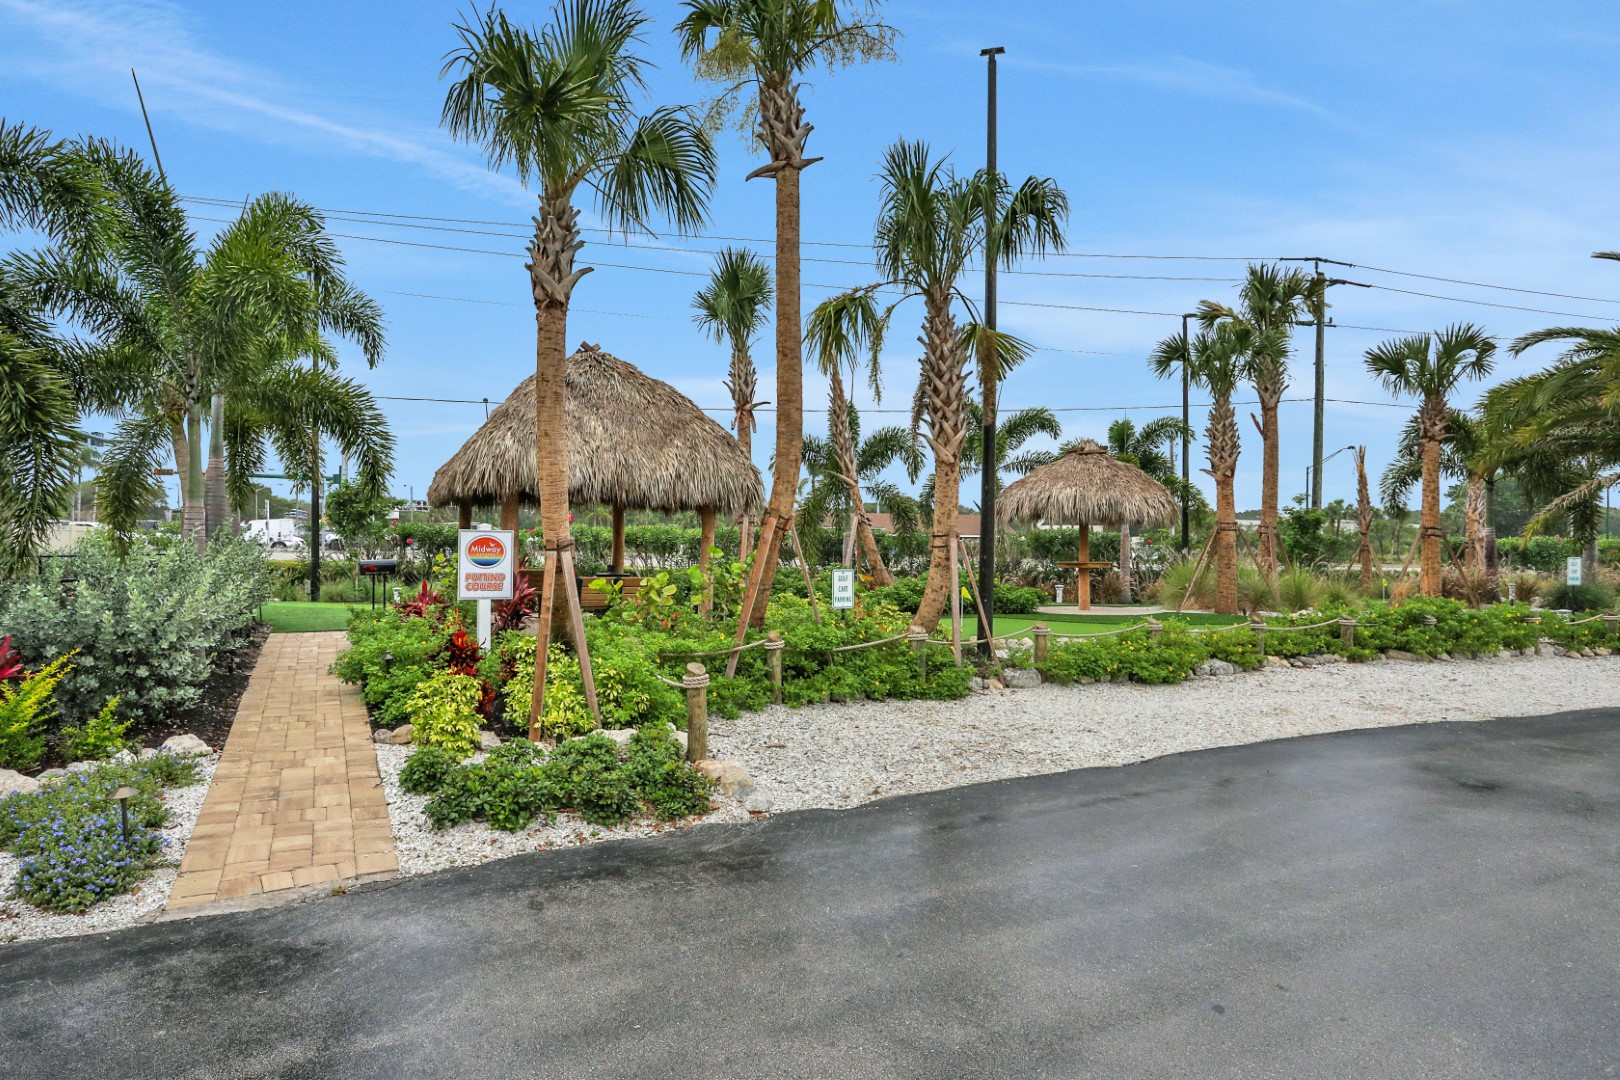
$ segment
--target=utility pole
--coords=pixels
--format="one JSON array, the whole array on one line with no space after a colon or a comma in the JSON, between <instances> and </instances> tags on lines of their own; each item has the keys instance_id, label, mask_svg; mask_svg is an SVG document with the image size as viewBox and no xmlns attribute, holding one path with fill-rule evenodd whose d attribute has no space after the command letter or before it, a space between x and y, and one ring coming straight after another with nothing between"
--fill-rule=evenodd
<instances>
[{"instance_id":1,"label":"utility pole","mask_svg":"<svg viewBox=\"0 0 1620 1080\"><path fill-rule=\"evenodd\" d=\"M986 364L987 374L982 413L982 452L981 473L979 577L984 623L979 632L981 655L988 659L994 658L994 602L997 474L996 461L998 380L995 373L994 334L997 325L996 296L996 254L992 247L996 236L996 188L993 182L987 191L985 270L984 326L990 333L990 362ZM997 172L997 56L1006 52L1002 46L980 50L987 61L987 119L986 174L993 180Z\"/></svg>"},{"instance_id":2,"label":"utility pole","mask_svg":"<svg viewBox=\"0 0 1620 1080\"><path fill-rule=\"evenodd\" d=\"M1189 334L1189 320L1196 316L1185 312L1182 316L1184 352L1182 367L1182 463L1181 474L1183 485L1181 496L1181 526L1180 545L1183 556L1190 554L1189 530L1190 526L1189 500L1190 486L1190 384L1188 366L1191 350L1191 340Z\"/></svg>"},{"instance_id":3,"label":"utility pole","mask_svg":"<svg viewBox=\"0 0 1620 1080\"><path fill-rule=\"evenodd\" d=\"M1325 277L1321 269L1323 263L1349 267L1355 264L1317 257L1280 260L1286 262L1312 262L1314 271L1313 290L1315 300L1313 318L1309 323L1296 323L1296 325L1315 325L1314 416L1312 454L1312 468L1309 472L1308 495L1310 508L1320 509L1322 502L1322 472L1325 411L1325 329L1333 324L1326 317L1326 288L1338 285L1352 285L1364 288L1372 288L1368 284L1341 279Z\"/></svg>"}]
</instances>

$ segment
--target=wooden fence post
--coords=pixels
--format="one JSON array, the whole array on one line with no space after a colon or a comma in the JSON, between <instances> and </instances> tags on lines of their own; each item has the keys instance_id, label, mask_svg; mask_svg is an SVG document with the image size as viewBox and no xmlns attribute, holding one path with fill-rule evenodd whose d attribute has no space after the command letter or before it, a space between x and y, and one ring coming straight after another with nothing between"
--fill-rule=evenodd
<instances>
[{"instance_id":1,"label":"wooden fence post","mask_svg":"<svg viewBox=\"0 0 1620 1080\"><path fill-rule=\"evenodd\" d=\"M1037 622L1030 628L1033 641L1034 661L1036 665L1044 664L1048 657L1050 629L1045 623Z\"/></svg>"},{"instance_id":2,"label":"wooden fence post","mask_svg":"<svg viewBox=\"0 0 1620 1080\"><path fill-rule=\"evenodd\" d=\"M1541 637L1539 626L1542 621L1541 617L1533 615L1526 618L1526 622L1536 628L1535 632L1534 649L1534 653L1538 656L1542 655Z\"/></svg>"},{"instance_id":3,"label":"wooden fence post","mask_svg":"<svg viewBox=\"0 0 1620 1080\"><path fill-rule=\"evenodd\" d=\"M688 720L686 761L696 762L707 758L707 689L710 679L703 664L694 661L687 664L682 683L686 693Z\"/></svg>"},{"instance_id":4,"label":"wooden fence post","mask_svg":"<svg viewBox=\"0 0 1620 1080\"><path fill-rule=\"evenodd\" d=\"M777 631L770 631L767 636L764 646L772 689L773 704L781 704L783 700L782 681L782 654L786 644Z\"/></svg>"},{"instance_id":5,"label":"wooden fence post","mask_svg":"<svg viewBox=\"0 0 1620 1080\"><path fill-rule=\"evenodd\" d=\"M1257 642L1257 649L1259 656L1266 657L1265 637L1266 633L1266 625L1263 619L1251 615L1250 628L1255 635Z\"/></svg>"},{"instance_id":6,"label":"wooden fence post","mask_svg":"<svg viewBox=\"0 0 1620 1080\"><path fill-rule=\"evenodd\" d=\"M1151 641L1157 644L1162 632L1162 624L1157 620L1150 617L1146 619L1146 626L1149 632Z\"/></svg>"},{"instance_id":7,"label":"wooden fence post","mask_svg":"<svg viewBox=\"0 0 1620 1080\"><path fill-rule=\"evenodd\" d=\"M1354 635L1358 623L1353 617L1346 615L1340 618L1339 622L1341 637L1341 646L1347 650L1353 649L1355 644Z\"/></svg>"},{"instance_id":8,"label":"wooden fence post","mask_svg":"<svg viewBox=\"0 0 1620 1080\"><path fill-rule=\"evenodd\" d=\"M925 678L927 673L927 657L926 653L928 638L928 633L919 626L912 626L909 631L908 636L913 651L916 656L920 672Z\"/></svg>"}]
</instances>

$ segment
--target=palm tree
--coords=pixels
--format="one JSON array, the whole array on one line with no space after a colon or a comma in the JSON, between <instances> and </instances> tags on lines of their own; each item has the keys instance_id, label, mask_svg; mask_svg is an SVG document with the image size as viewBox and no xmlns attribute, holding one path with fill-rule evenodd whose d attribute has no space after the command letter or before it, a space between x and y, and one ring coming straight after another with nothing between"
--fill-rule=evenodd
<instances>
[{"instance_id":1,"label":"palm tree","mask_svg":"<svg viewBox=\"0 0 1620 1080\"><path fill-rule=\"evenodd\" d=\"M869 387L875 400L881 400L879 357L886 320L875 299L873 286L844 292L823 302L812 311L805 339L812 350L817 369L830 381L829 436L835 474L846 490L854 528L854 537L870 567L874 584L881 587L894 581L882 558L862 499L855 437L851 421L851 406L845 394L843 374L846 367L852 379L856 376L865 352Z\"/></svg>"},{"instance_id":2,"label":"palm tree","mask_svg":"<svg viewBox=\"0 0 1620 1080\"><path fill-rule=\"evenodd\" d=\"M1439 466L1441 477L1461 480L1464 484L1464 565L1475 570L1484 569L1488 510L1488 490L1496 471L1486 455L1488 430L1482 420L1452 407L1447 412ZM1394 457L1381 478L1380 495L1387 506L1405 506L1413 489L1421 484L1423 463L1422 423L1415 415L1403 428Z\"/></svg>"},{"instance_id":3,"label":"palm tree","mask_svg":"<svg viewBox=\"0 0 1620 1080\"><path fill-rule=\"evenodd\" d=\"M1246 358L1247 376L1254 384L1262 416L1257 425L1262 438L1262 499L1258 540L1260 565L1267 574L1274 573L1278 564L1279 439L1278 406L1288 384L1292 329L1299 316L1322 301L1315 277L1297 269L1284 270L1273 264L1250 265L1239 291L1239 304L1235 309L1213 301L1200 302L1200 323L1207 329L1222 321L1240 321L1255 330L1253 351Z\"/></svg>"},{"instance_id":4,"label":"palm tree","mask_svg":"<svg viewBox=\"0 0 1620 1080\"><path fill-rule=\"evenodd\" d=\"M1234 614L1238 613L1236 540L1238 527L1235 506L1234 476L1240 451L1240 434L1230 396L1246 374L1245 358L1257 347L1275 351L1276 342L1256 343L1254 327L1230 320L1213 329L1201 332L1189 343L1185 335L1176 334L1158 343L1149 359L1150 368L1161 378L1170 378L1185 370L1190 383L1207 391L1212 397L1206 428L1207 472L1216 483L1216 521L1213 542L1217 575L1215 613ZM1280 327L1266 332L1280 334Z\"/></svg>"},{"instance_id":5,"label":"palm tree","mask_svg":"<svg viewBox=\"0 0 1620 1080\"><path fill-rule=\"evenodd\" d=\"M994 456L997 492L1003 488L1002 473L1010 473L1019 476L1056 459L1060 451L1038 449L1024 450L1024 444L1040 435L1059 440L1062 435L1061 425L1050 408L1036 406L1010 413L995 429L996 445ZM966 404L967 432L964 438L961 470L964 478L979 474L982 469L983 424L981 406L971 400ZM933 503L934 480L931 474L920 489L919 498L923 503Z\"/></svg>"},{"instance_id":6,"label":"palm tree","mask_svg":"<svg viewBox=\"0 0 1620 1080\"><path fill-rule=\"evenodd\" d=\"M731 345L730 370L725 384L734 399L733 425L739 447L751 461L752 435L757 428L753 410L763 403L756 401L757 373L751 354L751 343L764 324L772 297L769 268L749 249L726 247L718 255L708 283L693 296L694 321L719 343ZM745 559L751 547L751 522L746 512L739 523L739 559Z\"/></svg>"},{"instance_id":7,"label":"palm tree","mask_svg":"<svg viewBox=\"0 0 1620 1080\"><path fill-rule=\"evenodd\" d=\"M1009 265L1025 254L1041 254L1059 244L1068 203L1052 183L1029 177L1008 201L1010 221L987 230L986 209L997 206L1004 180L981 173L965 179L953 175L942 159L932 160L927 144L900 142L888 149L880 172L881 192L877 230L878 266L888 283L924 300L922 375L913 408L916 426L926 425L925 437L934 456L934 501L929 574L915 624L930 631L936 626L955 587L951 556L956 545L963 449L967 432L967 367L970 351L981 357L1013 356L1028 346L978 326L958 329L952 307L957 300L970 303L957 287L967 263L990 241L1000 246L991 250L998 262Z\"/></svg>"},{"instance_id":8,"label":"palm tree","mask_svg":"<svg viewBox=\"0 0 1620 1080\"><path fill-rule=\"evenodd\" d=\"M1177 417L1165 417L1151 421L1139 428L1129 418L1120 418L1111 423L1107 432L1107 447L1111 455L1136 466L1149 476L1162 483L1174 494L1181 494L1180 478L1164 448L1170 440L1192 435L1190 429ZM1120 528L1119 555L1120 576L1124 603L1132 603L1131 529L1129 521Z\"/></svg>"},{"instance_id":9,"label":"palm tree","mask_svg":"<svg viewBox=\"0 0 1620 1080\"><path fill-rule=\"evenodd\" d=\"M881 513L889 516L895 535L915 534L920 524L919 500L905 493L899 486L884 478L883 474L898 464L913 481L925 464L916 439L902 426L884 426L863 439L859 412L853 403L846 403L845 416L854 450L854 473L858 482L855 489ZM828 520L842 517L849 525L846 530L846 548L851 559L856 545L855 528L856 518L844 467L840 466L831 439L805 433L803 464L809 480L808 492L801 498L797 516L801 529L820 526ZM871 526L863 505L862 518ZM829 415L829 431L835 424Z\"/></svg>"},{"instance_id":10,"label":"palm tree","mask_svg":"<svg viewBox=\"0 0 1620 1080\"><path fill-rule=\"evenodd\" d=\"M556 590L573 586L556 582L557 566L570 558L565 410L566 318L574 286L591 268L574 264L582 242L575 196L582 184L594 191L597 208L614 227L645 229L652 213L663 213L683 232L703 223L716 167L710 140L684 109L663 107L637 116L632 99L644 89L644 60L630 50L641 43L646 18L629 0L565 0L554 7L550 25L538 31L514 25L497 7L455 26L461 45L449 54L440 75L457 75L444 101L441 121L454 138L481 145L492 170L512 165L520 181L538 186L538 205L527 265L536 312L537 466L542 534L549 553L540 599L540 610L564 621L570 602L554 604ZM542 617L530 727L536 736L544 705L546 655L552 627ZM584 639L575 641L589 689L589 662Z\"/></svg>"},{"instance_id":11,"label":"palm tree","mask_svg":"<svg viewBox=\"0 0 1620 1080\"><path fill-rule=\"evenodd\" d=\"M876 16L881 0L684 0L685 15L675 28L684 60L694 63L699 76L726 86L715 105L721 112L751 87L755 92L755 137L769 159L748 178L767 177L775 181L776 227L776 435L772 484L759 543L742 604L739 641L746 625L761 625L784 525L790 520L800 472L803 424L800 233L800 172L819 159L804 156L811 125L805 123L798 80L804 72L821 64L831 68L893 56L894 31Z\"/></svg>"},{"instance_id":12,"label":"palm tree","mask_svg":"<svg viewBox=\"0 0 1620 1080\"><path fill-rule=\"evenodd\" d=\"M1412 396L1422 399L1417 418L1421 448L1421 475L1422 483L1420 592L1431 597L1441 594L1441 544L1445 536L1440 521L1440 480L1441 452L1447 429L1448 398L1463 381L1485 378L1492 371L1495 341L1473 324L1456 324L1431 334L1419 334L1389 341L1367 351L1364 358L1369 371L1380 378L1389 393Z\"/></svg>"},{"instance_id":13,"label":"palm tree","mask_svg":"<svg viewBox=\"0 0 1620 1080\"><path fill-rule=\"evenodd\" d=\"M94 377L91 353L72 339L54 332L20 278L28 278L27 256L17 254L0 263L0 572L14 572L37 549L52 521L61 515L85 441L77 423L83 410L116 406ZM50 132L0 121L0 229L20 228L42 234L55 244L91 249L104 192L69 143L54 140Z\"/></svg>"},{"instance_id":14,"label":"palm tree","mask_svg":"<svg viewBox=\"0 0 1620 1080\"><path fill-rule=\"evenodd\" d=\"M1360 564L1360 587L1364 595L1370 594L1372 582L1372 551L1370 536L1373 519L1373 509L1366 470L1366 447L1361 445L1356 447L1354 454L1357 473L1357 519L1359 539L1357 558Z\"/></svg>"}]
</instances>

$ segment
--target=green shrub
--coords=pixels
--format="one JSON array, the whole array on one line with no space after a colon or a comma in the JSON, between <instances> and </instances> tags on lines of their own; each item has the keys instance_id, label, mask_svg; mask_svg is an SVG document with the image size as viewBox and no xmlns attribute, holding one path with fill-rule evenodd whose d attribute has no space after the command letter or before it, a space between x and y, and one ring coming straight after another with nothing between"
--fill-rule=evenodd
<instances>
[{"instance_id":1,"label":"green shrub","mask_svg":"<svg viewBox=\"0 0 1620 1080\"><path fill-rule=\"evenodd\" d=\"M1016 586L997 582L994 588L994 600L996 614L1034 614L1042 604L1048 603L1046 594L1037 588L1026 586Z\"/></svg>"},{"instance_id":2,"label":"green shrub","mask_svg":"<svg viewBox=\"0 0 1620 1080\"><path fill-rule=\"evenodd\" d=\"M1284 611L1293 612L1316 608L1322 604L1326 593L1326 583L1320 576L1304 566L1294 565L1280 570L1277 579L1277 591L1278 601Z\"/></svg>"},{"instance_id":3,"label":"green shrub","mask_svg":"<svg viewBox=\"0 0 1620 1080\"><path fill-rule=\"evenodd\" d=\"M61 683L71 669L68 656L62 656L19 680L0 681L0 768L25 769L35 765L43 753L45 742L42 732L56 708L54 696Z\"/></svg>"},{"instance_id":4,"label":"green shrub","mask_svg":"<svg viewBox=\"0 0 1620 1080\"><path fill-rule=\"evenodd\" d=\"M115 697L107 702L99 714L81 728L76 726L64 727L60 733L59 751L66 761L100 761L111 757L125 746L124 736L131 721L120 721L115 714L120 700Z\"/></svg>"},{"instance_id":5,"label":"green shrub","mask_svg":"<svg viewBox=\"0 0 1620 1080\"><path fill-rule=\"evenodd\" d=\"M332 668L341 681L362 686L363 697L382 723L397 725L407 720L409 703L418 685L439 668L438 657L452 633L446 625L432 618L406 618L393 609L378 612L362 609L351 614L349 625L350 648L341 653Z\"/></svg>"},{"instance_id":6,"label":"green shrub","mask_svg":"<svg viewBox=\"0 0 1620 1080\"><path fill-rule=\"evenodd\" d=\"M80 542L72 558L52 560L41 575L0 591L0 634L11 634L14 647L33 665L73 651L79 654L55 696L62 716L67 722L83 722L95 717L110 698L119 696L124 714L138 726L195 705L219 655L239 645L257 618L257 608L269 597L271 580L263 550L249 541L219 538L200 556L192 545L136 538L125 558L120 558L108 537L96 533Z\"/></svg>"},{"instance_id":7,"label":"green shrub","mask_svg":"<svg viewBox=\"0 0 1620 1080\"><path fill-rule=\"evenodd\" d=\"M1545 602L1549 608L1585 612L1612 610L1615 604L1615 592L1605 584L1595 582L1581 585L1557 584L1547 591Z\"/></svg>"},{"instance_id":8,"label":"green shrub","mask_svg":"<svg viewBox=\"0 0 1620 1080\"><path fill-rule=\"evenodd\" d=\"M483 698L483 685L477 678L445 670L436 673L419 685L408 704L407 713L413 728L412 742L422 746L439 747L460 759L480 750L480 720L477 709Z\"/></svg>"},{"instance_id":9,"label":"green shrub","mask_svg":"<svg viewBox=\"0 0 1620 1080\"><path fill-rule=\"evenodd\" d=\"M432 795L442 788L446 779L458 766L460 759L442 746L424 745L415 748L400 772L400 785L405 792L418 795Z\"/></svg>"}]
</instances>

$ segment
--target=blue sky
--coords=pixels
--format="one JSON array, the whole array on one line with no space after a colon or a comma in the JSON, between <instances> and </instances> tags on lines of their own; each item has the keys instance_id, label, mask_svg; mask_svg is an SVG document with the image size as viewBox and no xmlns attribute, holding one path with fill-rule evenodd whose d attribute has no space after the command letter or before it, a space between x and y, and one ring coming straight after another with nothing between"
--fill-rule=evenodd
<instances>
[{"instance_id":1,"label":"blue sky","mask_svg":"<svg viewBox=\"0 0 1620 1080\"><path fill-rule=\"evenodd\" d=\"M1256 258L1319 255L1373 267L1608 300L1539 296L1359 269L1334 272L1387 288L1335 290L1338 323L1412 331L1470 319L1506 340L1542 325L1611 323L1620 311L1620 271L1587 256L1620 245L1615 177L1620 158L1619 10L1605 4L1405 1L1314 4L896 2L889 6L902 60L811 77L806 93L812 152L826 157L804 175L805 239L805 281L839 287L873 280L866 253L876 202L875 163L896 137L923 139L967 170L984 160L984 46L1002 44L1000 164L1008 173L1052 175L1071 197L1070 249L1077 254ZM533 198L438 130L441 56L452 46L453 3L227 5L194 3L1 0L0 115L70 134L86 132L147 146L128 71L138 69L165 167L184 195L232 198L285 189L322 208L513 223L451 226L495 235L390 226L333 213L336 233L517 254ZM1041 347L1003 392L1006 404L1055 407L1068 435L1099 435L1113 418L1162 416L1180 390L1149 375L1142 358L1177 320L1078 307L1184 312L1202 298L1230 298L1242 261L1079 257L1023 266L1057 276L1003 276L1000 326ZM519 259L342 238L352 277L385 306L390 344L384 364L369 373L347 349L348 368L384 397L499 398L533 369L533 316ZM614 249L596 232L581 258L654 269L599 268L576 290L568 340L595 342L724 414L726 353L691 327L689 303L721 239L665 236ZM1373 404L1390 400L1360 367L1361 352L1389 334L1344 326L1328 334L1326 447L1364 441L1378 470L1409 410ZM484 418L482 405L383 401L399 441L396 491L422 495L434 470ZM773 197L768 182L742 180L759 160L741 138L726 135L708 235L769 240ZM659 0L646 44L656 103L695 103L706 93L680 64L670 32L678 5ZM884 358L889 415L868 414L867 424L903 422L915 372L915 307L902 308ZM1284 497L1302 489L1310 445L1310 405L1282 407ZM1258 504L1259 440L1247 423L1237 503ZM1291 399L1309 396L1311 335L1301 330ZM1327 497L1354 495L1348 454L1327 466ZM806 427L824 427L824 384L808 377ZM1553 353L1501 360L1498 378L1535 369ZM1555 315L1388 292L1389 288L1547 310ZM765 399L774 379L769 345L757 350ZM763 412L757 446L764 466L774 417ZM196 203L199 231L211 230L221 211ZM512 15L543 19L544 4L510 4ZM832 290L806 287L805 309Z\"/></svg>"}]
</instances>

